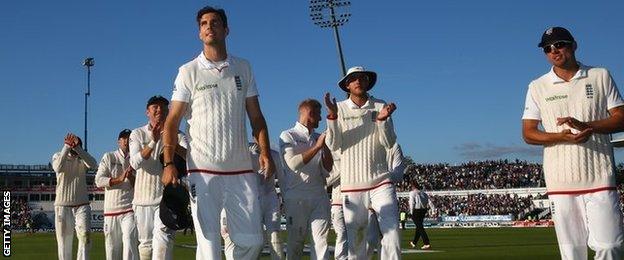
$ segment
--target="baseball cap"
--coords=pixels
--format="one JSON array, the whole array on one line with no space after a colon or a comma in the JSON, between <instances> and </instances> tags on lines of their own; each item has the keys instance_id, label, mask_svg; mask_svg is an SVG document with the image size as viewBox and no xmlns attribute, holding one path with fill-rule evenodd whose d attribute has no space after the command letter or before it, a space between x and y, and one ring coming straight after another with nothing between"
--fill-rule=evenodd
<instances>
[{"instance_id":1,"label":"baseball cap","mask_svg":"<svg viewBox=\"0 0 624 260\"><path fill-rule=\"evenodd\" d=\"M163 224L167 227L174 230L180 230L189 227L192 222L191 212L189 207L190 199L189 193L185 185L181 184L174 186L170 184L164 187L162 198L159 208L159 216Z\"/></svg>"},{"instance_id":2,"label":"baseball cap","mask_svg":"<svg viewBox=\"0 0 624 260\"><path fill-rule=\"evenodd\" d=\"M155 95L157 96L152 96L148 101L146 107L146 108L150 106L151 105L155 104L162 103L166 106L170 105L169 104L169 101L165 98L159 95Z\"/></svg>"},{"instance_id":3,"label":"baseball cap","mask_svg":"<svg viewBox=\"0 0 624 260\"><path fill-rule=\"evenodd\" d=\"M118 139L125 138L129 138L130 134L131 134L131 130L128 129L124 129L119 133L118 138Z\"/></svg>"},{"instance_id":4,"label":"baseball cap","mask_svg":"<svg viewBox=\"0 0 624 260\"><path fill-rule=\"evenodd\" d=\"M365 67L359 66L354 66L356 67L351 67L347 72L347 73L338 83L339 87L346 92L350 92L349 91L346 86L347 84L347 80L352 76L356 74L363 74L369 77L369 85L367 91L371 89L375 85L377 77L376 73L372 71L368 71L363 68Z\"/></svg>"},{"instance_id":5,"label":"baseball cap","mask_svg":"<svg viewBox=\"0 0 624 260\"><path fill-rule=\"evenodd\" d=\"M538 45L539 48L552 44L559 41L568 41L573 42L575 41L573 37L570 32L566 29L562 27L551 27L546 30L542 35L540 43Z\"/></svg>"}]
</instances>

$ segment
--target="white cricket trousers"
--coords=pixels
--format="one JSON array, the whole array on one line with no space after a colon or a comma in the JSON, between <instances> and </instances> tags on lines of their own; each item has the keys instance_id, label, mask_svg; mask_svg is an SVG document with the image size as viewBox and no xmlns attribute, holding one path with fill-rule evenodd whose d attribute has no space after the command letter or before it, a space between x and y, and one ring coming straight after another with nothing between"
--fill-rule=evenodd
<instances>
[{"instance_id":1,"label":"white cricket trousers","mask_svg":"<svg viewBox=\"0 0 624 260\"><path fill-rule=\"evenodd\" d=\"M551 202L551 209L561 256L561 258L566 260L571 259L588 259L587 245L596 252L595 259L615 260L619 260L623 257L622 253L623 235L622 214L620 210L619 196L616 190L608 190L598 192L575 195L548 195Z\"/></svg>"},{"instance_id":2,"label":"white cricket trousers","mask_svg":"<svg viewBox=\"0 0 624 260\"><path fill-rule=\"evenodd\" d=\"M56 235L58 256L59 260L72 260L72 255L71 257L74 236L73 233L75 229L78 240L78 247L76 259L80 260L89 259L89 253L91 244L90 237L90 231L91 225L90 221L91 215L91 209L89 204L77 206L55 206L55 231Z\"/></svg>"},{"instance_id":3,"label":"white cricket trousers","mask_svg":"<svg viewBox=\"0 0 624 260\"><path fill-rule=\"evenodd\" d=\"M330 202L328 196L322 196L314 198L289 198L289 194L285 194L284 203L286 211L287 229L287 259L292 260L297 260L302 259L305 239L309 232L311 236L311 248L310 259L329 259L329 254L327 238L328 237L331 220L330 213Z\"/></svg>"},{"instance_id":4,"label":"white cricket trousers","mask_svg":"<svg viewBox=\"0 0 624 260\"><path fill-rule=\"evenodd\" d=\"M400 259L401 255L399 230L398 203L394 187L390 182L366 191L342 191L343 203L343 208L348 240L348 259L366 259L367 255L367 248L369 217L369 208L374 210L377 214L377 219L379 223L379 228L382 235L381 246L380 259L384 260L389 259Z\"/></svg>"},{"instance_id":5,"label":"white cricket trousers","mask_svg":"<svg viewBox=\"0 0 624 260\"><path fill-rule=\"evenodd\" d=\"M234 244L234 249L231 256L226 255L227 259L257 259L262 249L263 239L257 173L251 173L224 175L204 173L192 173L187 178L187 182L191 196L191 210L194 223L197 243L196 259L221 259L220 213L224 207L226 215L228 235Z\"/></svg>"},{"instance_id":6,"label":"white cricket trousers","mask_svg":"<svg viewBox=\"0 0 624 260\"><path fill-rule=\"evenodd\" d=\"M104 227L106 259L109 260L116 260L120 259L127 260L139 260L138 251L138 237L136 221L134 213L131 209L130 211L125 211L121 213L105 214L104 221Z\"/></svg>"},{"instance_id":7,"label":"white cricket trousers","mask_svg":"<svg viewBox=\"0 0 624 260\"><path fill-rule=\"evenodd\" d=\"M377 218L377 214L371 209L369 209L369 224L367 238L368 236L367 243L367 258L372 259L375 253L375 248L379 252L381 251L380 244L380 236L381 236L378 219Z\"/></svg>"},{"instance_id":8,"label":"white cricket trousers","mask_svg":"<svg viewBox=\"0 0 624 260\"><path fill-rule=\"evenodd\" d=\"M173 247L173 243L175 236L175 231L166 227L162 222L159 215L159 205L146 206L133 205L133 209L135 214L137 226L139 244L138 249L140 260L154 259L155 260L168 259L166 260L172 259Z\"/></svg>"},{"instance_id":9,"label":"white cricket trousers","mask_svg":"<svg viewBox=\"0 0 624 260\"><path fill-rule=\"evenodd\" d=\"M336 235L334 257L337 260L346 260L348 256L347 239L347 233L344 220L344 215L342 205L335 204L337 205L332 205L331 210L331 215L333 228Z\"/></svg>"},{"instance_id":10,"label":"white cricket trousers","mask_svg":"<svg viewBox=\"0 0 624 260\"><path fill-rule=\"evenodd\" d=\"M269 245L271 258L272 260L285 259L282 243L279 237L279 232L281 229L281 220L279 199L275 191L260 195L260 202L262 213L262 224L264 225L265 235L265 241L268 241Z\"/></svg>"}]
</instances>

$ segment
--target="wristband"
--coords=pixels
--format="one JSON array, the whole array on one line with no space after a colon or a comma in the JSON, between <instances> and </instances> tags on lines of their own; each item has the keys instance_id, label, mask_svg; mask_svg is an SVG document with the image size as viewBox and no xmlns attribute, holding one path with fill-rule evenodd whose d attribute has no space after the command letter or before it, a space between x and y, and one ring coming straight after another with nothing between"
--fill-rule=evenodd
<instances>
[{"instance_id":1,"label":"wristband","mask_svg":"<svg viewBox=\"0 0 624 260\"><path fill-rule=\"evenodd\" d=\"M156 145L156 141L155 143L152 139L152 141L149 142L151 143L148 143L147 147L151 149L154 149Z\"/></svg>"},{"instance_id":2,"label":"wristband","mask_svg":"<svg viewBox=\"0 0 624 260\"><path fill-rule=\"evenodd\" d=\"M167 162L163 163L163 168L165 168L169 166L169 165L173 165L175 163L172 161Z\"/></svg>"}]
</instances>

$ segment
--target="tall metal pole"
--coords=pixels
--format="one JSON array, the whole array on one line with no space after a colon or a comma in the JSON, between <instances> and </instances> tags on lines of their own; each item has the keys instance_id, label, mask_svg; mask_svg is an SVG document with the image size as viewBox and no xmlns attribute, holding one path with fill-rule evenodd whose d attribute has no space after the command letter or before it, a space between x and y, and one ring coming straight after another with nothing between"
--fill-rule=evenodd
<instances>
[{"instance_id":1,"label":"tall metal pole","mask_svg":"<svg viewBox=\"0 0 624 260\"><path fill-rule=\"evenodd\" d=\"M335 13L334 8L333 1L330 0L330 9L332 22L332 26L334 30L334 34L336 42L338 52L341 66L342 76L346 76L346 70L343 53L342 50L340 38L338 30L338 26L339 26L336 21Z\"/></svg>"},{"instance_id":2,"label":"tall metal pole","mask_svg":"<svg viewBox=\"0 0 624 260\"><path fill-rule=\"evenodd\" d=\"M310 0L310 16L314 23L322 28L332 27L334 32L339 58L341 68L342 76L346 75L346 68L344 60L338 28L346 23L351 15L348 11L343 10L351 4L349 1L339 0ZM342 8L342 11L339 15L334 8ZM324 13L324 10L329 10L329 14Z\"/></svg>"},{"instance_id":3,"label":"tall metal pole","mask_svg":"<svg viewBox=\"0 0 624 260\"><path fill-rule=\"evenodd\" d=\"M90 95L90 73L91 75L90 68L95 65L94 64L94 59L90 57L84 60L83 65L87 67L87 89L85 93L84 106L84 150L88 152L88 124L87 126L88 118L88 98Z\"/></svg>"}]
</instances>

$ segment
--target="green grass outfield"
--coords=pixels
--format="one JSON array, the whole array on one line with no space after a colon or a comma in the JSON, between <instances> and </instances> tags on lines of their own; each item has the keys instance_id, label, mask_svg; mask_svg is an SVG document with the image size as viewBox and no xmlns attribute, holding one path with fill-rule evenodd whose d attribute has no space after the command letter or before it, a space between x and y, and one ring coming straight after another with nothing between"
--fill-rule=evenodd
<instances>
[{"instance_id":1,"label":"green grass outfield","mask_svg":"<svg viewBox=\"0 0 624 260\"><path fill-rule=\"evenodd\" d=\"M457 228L453 229L427 229L434 250L440 252L414 253L403 253L403 259L560 259L558 251L554 228ZM12 238L12 259L31 259L39 260L56 258L56 243L54 233L19 234L13 233ZM195 249L185 247L180 245L195 245L195 235L179 233L176 238L176 245L174 251L174 259L195 259ZM105 259L103 233L92 233L91 259ZM402 231L402 249L410 249L409 242L414 230ZM330 245L333 245L334 234L330 231ZM74 253L76 249L77 242L74 238Z\"/></svg>"}]
</instances>

